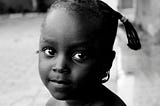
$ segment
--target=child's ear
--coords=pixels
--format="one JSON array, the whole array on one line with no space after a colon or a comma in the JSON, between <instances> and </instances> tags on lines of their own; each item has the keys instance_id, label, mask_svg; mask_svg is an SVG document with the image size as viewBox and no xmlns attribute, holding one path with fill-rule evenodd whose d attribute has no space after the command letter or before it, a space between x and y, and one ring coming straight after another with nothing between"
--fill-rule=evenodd
<instances>
[{"instance_id":1,"label":"child's ear","mask_svg":"<svg viewBox=\"0 0 160 106\"><path fill-rule=\"evenodd\" d=\"M103 81L103 77L104 78L107 76L107 72L109 72L111 67L112 67L112 64L115 57L116 52L112 50L112 51L106 53L102 61L103 61L102 70L100 74L100 79L103 83L102 79ZM104 81L105 81L106 80L104 80Z\"/></svg>"}]
</instances>

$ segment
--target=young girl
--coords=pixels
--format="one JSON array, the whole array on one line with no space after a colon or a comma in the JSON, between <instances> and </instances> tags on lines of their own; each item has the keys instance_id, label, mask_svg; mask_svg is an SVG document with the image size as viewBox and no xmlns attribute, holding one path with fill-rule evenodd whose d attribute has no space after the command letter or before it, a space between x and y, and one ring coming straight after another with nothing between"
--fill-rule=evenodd
<instances>
[{"instance_id":1,"label":"young girl","mask_svg":"<svg viewBox=\"0 0 160 106\"><path fill-rule=\"evenodd\" d=\"M124 102L116 95L108 89L102 85L102 83L108 81L103 78L107 77L109 80L109 71L112 65L112 62L115 56L115 52L113 50L113 44L115 39L119 18L125 26L127 34L129 47L136 50L140 48L140 43L136 32L133 27L126 18L125 18L119 13L110 8L107 4L99 0L58 0L51 6L45 19L42 25L40 40L39 55L39 71L42 81L53 97L48 102L45 106L126 106Z\"/></svg>"}]
</instances>

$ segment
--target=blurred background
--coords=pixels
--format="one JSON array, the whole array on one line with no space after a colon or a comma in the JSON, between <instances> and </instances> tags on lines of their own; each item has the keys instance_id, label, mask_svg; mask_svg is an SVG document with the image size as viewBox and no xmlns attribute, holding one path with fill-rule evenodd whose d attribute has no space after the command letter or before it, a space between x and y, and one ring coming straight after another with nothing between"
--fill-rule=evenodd
<instances>
[{"instance_id":1,"label":"blurred background","mask_svg":"<svg viewBox=\"0 0 160 106\"><path fill-rule=\"evenodd\" d=\"M38 42L40 31L40 26L48 8L55 0L0 0L0 106L44 106L50 95L47 90L42 83L39 77L38 68L38 56L35 51L38 50ZM113 66L111 70L111 77L109 81L104 84L123 99L128 106L160 106L160 40L160 0L103 0L116 10L119 11L127 17L133 24L137 30L142 44L142 49L138 51L134 51L129 49L126 45L127 43L127 39L121 23L120 23L114 48L117 55L114 61Z\"/></svg>"}]
</instances>

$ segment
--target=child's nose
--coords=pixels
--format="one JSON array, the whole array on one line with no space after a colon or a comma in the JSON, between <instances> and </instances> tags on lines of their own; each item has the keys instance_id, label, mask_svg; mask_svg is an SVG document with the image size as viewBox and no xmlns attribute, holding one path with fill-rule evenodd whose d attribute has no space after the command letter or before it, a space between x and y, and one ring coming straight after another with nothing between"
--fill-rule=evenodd
<instances>
[{"instance_id":1,"label":"child's nose","mask_svg":"<svg viewBox=\"0 0 160 106\"><path fill-rule=\"evenodd\" d=\"M56 61L54 67L53 65L52 69L54 72L65 73L69 73L70 71L70 70L67 64L67 60L65 56L63 55L59 55L55 61Z\"/></svg>"}]
</instances>

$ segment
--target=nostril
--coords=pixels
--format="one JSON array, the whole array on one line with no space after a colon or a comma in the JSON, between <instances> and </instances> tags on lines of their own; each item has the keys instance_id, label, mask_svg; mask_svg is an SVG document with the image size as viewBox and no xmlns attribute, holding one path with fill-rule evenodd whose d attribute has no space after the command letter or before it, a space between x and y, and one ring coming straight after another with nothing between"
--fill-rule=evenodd
<instances>
[{"instance_id":1,"label":"nostril","mask_svg":"<svg viewBox=\"0 0 160 106\"><path fill-rule=\"evenodd\" d=\"M52 71L56 72L56 68L52 68Z\"/></svg>"},{"instance_id":2,"label":"nostril","mask_svg":"<svg viewBox=\"0 0 160 106\"><path fill-rule=\"evenodd\" d=\"M63 54L59 54L56 59L53 65L52 64L52 69L54 72L65 73L69 72L69 70L70 72L69 67L66 56Z\"/></svg>"},{"instance_id":3,"label":"nostril","mask_svg":"<svg viewBox=\"0 0 160 106\"><path fill-rule=\"evenodd\" d=\"M60 73L69 73L70 72L69 67L68 69L65 65L65 67L58 68L54 67L53 66L52 71Z\"/></svg>"}]
</instances>

